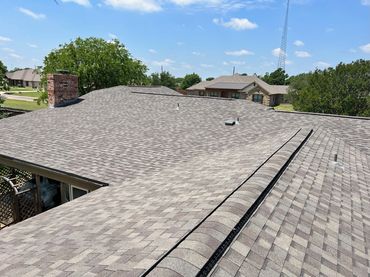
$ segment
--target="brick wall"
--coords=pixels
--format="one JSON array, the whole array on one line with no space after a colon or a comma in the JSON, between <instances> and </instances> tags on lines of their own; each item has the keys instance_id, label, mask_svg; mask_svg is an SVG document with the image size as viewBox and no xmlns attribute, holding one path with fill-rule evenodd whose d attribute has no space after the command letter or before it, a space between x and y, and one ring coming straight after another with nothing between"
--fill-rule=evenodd
<instances>
[{"instance_id":1,"label":"brick wall","mask_svg":"<svg viewBox=\"0 0 370 277\"><path fill-rule=\"evenodd\" d=\"M49 107L56 107L65 106L73 103L77 101L78 97L78 78L76 75L62 74L47 74L47 85L48 97Z\"/></svg>"}]
</instances>

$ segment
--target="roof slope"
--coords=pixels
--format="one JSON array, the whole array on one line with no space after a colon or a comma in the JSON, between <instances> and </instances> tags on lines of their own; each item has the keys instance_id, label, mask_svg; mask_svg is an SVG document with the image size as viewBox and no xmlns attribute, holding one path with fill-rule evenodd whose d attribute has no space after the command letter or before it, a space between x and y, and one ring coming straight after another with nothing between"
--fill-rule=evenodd
<instances>
[{"instance_id":1,"label":"roof slope","mask_svg":"<svg viewBox=\"0 0 370 277\"><path fill-rule=\"evenodd\" d=\"M39 82L41 78L40 79L40 74L38 74L36 70L32 69L22 69L12 72L8 72L7 71L6 76L8 79L17 80L30 81L34 81Z\"/></svg>"},{"instance_id":2,"label":"roof slope","mask_svg":"<svg viewBox=\"0 0 370 277\"><path fill-rule=\"evenodd\" d=\"M303 256L297 249L302 238L297 237L298 242L288 241L291 248L286 248L286 236L290 230L307 241L308 249L303 251L308 264L315 262L310 257L318 258L315 253L331 252L331 247L341 251L336 269L340 272L341 266L353 264L354 273L362 271L369 240L369 219L365 212L368 208L370 149L370 121L356 119L298 114L277 113L245 100L227 100L169 95L154 91L135 93L136 88L117 87L91 92L83 97L83 101L67 107L43 110L1 120L0 129L5 130L0 137L0 155L5 155L108 183L109 185L70 202L0 231L0 275L14 276L27 272L30 276L55 275L140 275L159 261L163 262L174 253L185 261L205 262L194 251L189 255L179 248L179 243L195 236L202 241L202 236L197 233L213 212L222 221L222 213L231 219L244 213L248 203L244 200L238 205L243 196L249 196L249 204L253 201L294 148L283 148L265 169L261 165L301 128L312 128L315 132L290 164L250 221L243 230L256 238L256 249L244 247L245 241L235 242L230 249L241 251L238 255L228 252L220 261L215 273L243 274L242 263L254 265L258 270L275 268L266 263L274 258L266 258L260 244L271 252L279 246L288 253L284 258L281 269ZM240 124L232 127L225 126L224 120L240 117ZM335 262L322 254L321 260L323 272L332 266L325 261ZM337 153L343 168L331 164L333 153ZM232 201L236 206L226 205L232 191L239 198ZM221 230L209 223L209 234L217 234ZM325 242L321 246L323 231L316 228L319 223L325 227ZM239 186L253 174L258 177L255 181ZM271 233L275 241L264 235L257 240L261 231ZM191 241L187 249L194 250L197 245ZM299 218L285 217L289 208L291 214ZM261 256L264 260L260 268L254 261L261 261ZM178 267L171 274L182 273ZM305 265L304 272L312 272ZM340 203L341 215L337 212ZM353 237L347 236L350 229ZM310 232L311 237L302 235ZM155 267L152 274L161 267Z\"/></svg>"},{"instance_id":3,"label":"roof slope","mask_svg":"<svg viewBox=\"0 0 370 277\"><path fill-rule=\"evenodd\" d=\"M255 76L245 76L237 74L233 75L227 75L218 77L210 81L203 81L188 88L187 90L203 90L207 87L211 86L217 83L242 83L249 84L255 81L258 78Z\"/></svg>"},{"instance_id":4,"label":"roof slope","mask_svg":"<svg viewBox=\"0 0 370 277\"><path fill-rule=\"evenodd\" d=\"M369 186L370 174L368 157L355 148L350 146L329 132L319 129L283 175L262 205L220 261L212 276L280 276L281 272L287 275L301 276L305 275L316 276L322 275L331 276L368 276L370 272L370 217L368 213L370 206L370 193ZM333 157L337 153L339 158L338 163L334 162Z\"/></svg>"},{"instance_id":5,"label":"roof slope","mask_svg":"<svg viewBox=\"0 0 370 277\"><path fill-rule=\"evenodd\" d=\"M217 89L233 89L237 90L250 89L245 87L251 86L253 87L257 85L265 91L270 95L277 94L287 94L289 86L271 85L267 84L266 82L254 75L250 76L246 76L235 74L237 75L225 76L221 76L210 81L203 81L188 88L187 90L194 90Z\"/></svg>"}]
</instances>

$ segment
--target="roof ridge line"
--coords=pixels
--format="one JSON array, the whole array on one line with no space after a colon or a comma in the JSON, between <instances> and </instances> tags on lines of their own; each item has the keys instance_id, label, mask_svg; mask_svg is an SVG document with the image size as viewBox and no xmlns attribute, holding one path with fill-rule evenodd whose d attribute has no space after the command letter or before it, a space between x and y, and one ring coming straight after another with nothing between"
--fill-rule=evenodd
<instances>
[{"instance_id":1,"label":"roof ridge line","mask_svg":"<svg viewBox=\"0 0 370 277\"><path fill-rule=\"evenodd\" d=\"M216 250L211 257L198 273L196 277L200 277L207 276L213 270L218 262L226 252L230 246L240 233L249 221L249 220L255 213L274 187L277 182L295 157L311 136L313 132L312 128L309 132L289 157L287 161L284 164L278 171L274 177L248 210L246 212L232 230L226 238Z\"/></svg>"},{"instance_id":2,"label":"roof ridge line","mask_svg":"<svg viewBox=\"0 0 370 277\"><path fill-rule=\"evenodd\" d=\"M149 268L142 273L141 276L146 276L152 272L162 261L184 241L202 225L209 217L213 214L231 197L249 180L273 157L285 146L295 138L302 130L302 128L300 128L286 141L276 150L268 157L243 181L216 206L211 212L207 215L193 228L188 232L171 248L166 252ZM309 134L313 133L311 128L311 130Z\"/></svg>"},{"instance_id":3,"label":"roof ridge line","mask_svg":"<svg viewBox=\"0 0 370 277\"><path fill-rule=\"evenodd\" d=\"M205 96L187 95L181 95L183 94L176 95L160 93L153 93L134 91L130 91L130 93L136 94L140 94L158 96L168 96L184 98L194 98L207 99L220 100L227 101L231 101L240 100L238 99L229 98L213 97Z\"/></svg>"}]
</instances>

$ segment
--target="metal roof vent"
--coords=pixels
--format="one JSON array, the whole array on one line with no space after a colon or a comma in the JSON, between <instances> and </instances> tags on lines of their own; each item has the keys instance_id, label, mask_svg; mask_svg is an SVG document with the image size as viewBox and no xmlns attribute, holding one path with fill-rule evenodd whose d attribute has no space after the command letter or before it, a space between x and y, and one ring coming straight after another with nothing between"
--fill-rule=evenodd
<instances>
[{"instance_id":1,"label":"metal roof vent","mask_svg":"<svg viewBox=\"0 0 370 277\"><path fill-rule=\"evenodd\" d=\"M180 106L178 102L177 105L176 110L179 110L180 108Z\"/></svg>"},{"instance_id":2,"label":"metal roof vent","mask_svg":"<svg viewBox=\"0 0 370 277\"><path fill-rule=\"evenodd\" d=\"M225 125L227 126L231 126L238 125L240 124L239 119L239 117L235 119L229 119L225 121Z\"/></svg>"}]
</instances>

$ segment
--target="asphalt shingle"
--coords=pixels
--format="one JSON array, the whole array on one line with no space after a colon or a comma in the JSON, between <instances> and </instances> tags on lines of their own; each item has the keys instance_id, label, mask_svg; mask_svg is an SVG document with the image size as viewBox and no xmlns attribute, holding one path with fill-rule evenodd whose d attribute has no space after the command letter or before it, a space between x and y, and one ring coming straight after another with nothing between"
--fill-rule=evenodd
<instances>
[{"instance_id":1,"label":"asphalt shingle","mask_svg":"<svg viewBox=\"0 0 370 277\"><path fill-rule=\"evenodd\" d=\"M9 276L26 272L36 275L71 275L140 275L160 260L160 264L150 273L159 276L192 275L203 265L268 182L301 140L289 143L255 174L253 181L245 184L227 199L229 195L267 159L299 130L298 135L313 127L315 132L293 161L220 262L213 274L245 275L283 273L329 274L335 272L345 275L352 272L361 276L369 269L369 218L365 211L369 209L370 121L299 114L286 114L265 110L263 106L243 100L229 100L176 96L164 96L161 89L149 94L147 89L117 87L90 93L79 103L68 107L44 110L1 120L1 154L108 183L108 187L101 188L82 197L0 231L0 275ZM224 120L240 117L240 125L224 126ZM340 163L334 165L331 160L337 152ZM172 252L167 252L179 243Z\"/></svg>"}]
</instances>

